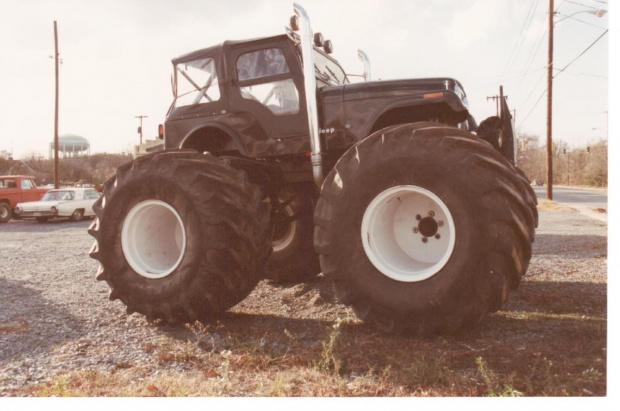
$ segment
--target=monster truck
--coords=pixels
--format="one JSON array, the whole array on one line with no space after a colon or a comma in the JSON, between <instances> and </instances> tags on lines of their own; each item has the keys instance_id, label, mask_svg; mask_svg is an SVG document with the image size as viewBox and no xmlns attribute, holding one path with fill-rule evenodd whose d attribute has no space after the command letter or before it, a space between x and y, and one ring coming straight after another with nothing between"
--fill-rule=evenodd
<instances>
[{"instance_id":1,"label":"monster truck","mask_svg":"<svg viewBox=\"0 0 620 411\"><path fill-rule=\"evenodd\" d=\"M150 320L159 319L172 323L210 319L244 299L265 275L281 281L304 281L321 272L333 283L337 297L365 321L386 332L406 332L418 335L453 332L480 322L484 315L500 308L527 270L537 220L536 199L526 176L514 165L515 143L509 110L503 97L501 116L488 118L478 126L470 113L462 84L451 78L386 81L370 81L369 64L365 64L365 82L353 82L330 53L334 46L319 33L313 33L306 11L298 4L285 34L247 41L229 41L173 59L173 102L160 129L165 149L123 165L105 185L102 198L93 206L98 217L88 231L96 240L90 255L101 263L96 279L108 281L111 300L121 299L129 313L140 312Z\"/></svg>"}]
</instances>

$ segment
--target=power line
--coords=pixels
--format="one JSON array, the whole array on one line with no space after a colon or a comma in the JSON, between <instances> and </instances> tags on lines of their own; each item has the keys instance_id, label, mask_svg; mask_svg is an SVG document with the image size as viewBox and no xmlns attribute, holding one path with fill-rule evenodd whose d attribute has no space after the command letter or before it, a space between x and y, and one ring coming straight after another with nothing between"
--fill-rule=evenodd
<instances>
[{"instance_id":1,"label":"power line","mask_svg":"<svg viewBox=\"0 0 620 411\"><path fill-rule=\"evenodd\" d=\"M525 38L524 34L527 30L532 20L536 9L538 5L539 0L532 0L519 34L506 64L502 72L502 78L505 74L513 59L513 57L516 58L523 43L524 38ZM536 7L533 6L536 5Z\"/></svg>"},{"instance_id":2,"label":"power line","mask_svg":"<svg viewBox=\"0 0 620 411\"><path fill-rule=\"evenodd\" d=\"M519 127L526 121L537 106L539 102L540 102L542 98L547 92L547 90L545 89L536 102L532 108L525 117L519 124Z\"/></svg>"},{"instance_id":3,"label":"power line","mask_svg":"<svg viewBox=\"0 0 620 411\"><path fill-rule=\"evenodd\" d=\"M566 73L566 74L574 76L587 76L601 78L608 79L608 76L601 75L588 73L577 73L565 71L563 72ZM559 71L559 69L555 69L554 67L554 70Z\"/></svg>"},{"instance_id":4,"label":"power line","mask_svg":"<svg viewBox=\"0 0 620 411\"><path fill-rule=\"evenodd\" d=\"M557 77L560 74L567 68L584 54L600 40L603 36L607 34L609 30L607 30L599 36L595 41L576 57L563 68L559 70L559 71L553 78Z\"/></svg>"},{"instance_id":5,"label":"power line","mask_svg":"<svg viewBox=\"0 0 620 411\"><path fill-rule=\"evenodd\" d=\"M594 27L605 30L606 28L601 26L584 21L574 17L570 15L566 15L561 13L555 13L557 14L566 17L564 18L569 18L578 22Z\"/></svg>"},{"instance_id":6,"label":"power line","mask_svg":"<svg viewBox=\"0 0 620 411\"><path fill-rule=\"evenodd\" d=\"M593 9L596 9L596 7L594 7L580 3L568 0L564 0L565 2L581 6Z\"/></svg>"},{"instance_id":7,"label":"power line","mask_svg":"<svg viewBox=\"0 0 620 411\"><path fill-rule=\"evenodd\" d=\"M530 54L528 57L524 66L525 72L519 81L516 88L517 89L519 88L527 73L529 73L529 70L539 50L542 43L545 38L546 31L544 29L544 19L542 22L541 29L539 32L540 39L537 46L531 50Z\"/></svg>"}]
</instances>

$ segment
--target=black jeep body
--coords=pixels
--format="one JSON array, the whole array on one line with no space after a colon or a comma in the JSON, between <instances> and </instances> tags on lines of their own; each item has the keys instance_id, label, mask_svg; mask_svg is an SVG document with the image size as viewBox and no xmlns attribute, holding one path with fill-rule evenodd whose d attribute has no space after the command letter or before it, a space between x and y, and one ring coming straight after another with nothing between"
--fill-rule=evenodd
<instances>
[{"instance_id":1,"label":"black jeep body","mask_svg":"<svg viewBox=\"0 0 620 411\"><path fill-rule=\"evenodd\" d=\"M280 164L298 157L306 162L307 173L289 175L286 165L281 167L285 180L311 179L310 164L307 154L311 151L300 47L291 34L246 41L227 41L220 45L193 52L172 60L174 71L173 85L176 98L169 110L164 128L165 148L189 148L219 156L224 155L253 159ZM450 78L380 81L352 83L337 61L315 46L314 49L319 129L323 150L326 155L324 167L327 172L343 152L375 131L391 125L428 121L434 121L474 132L476 124L468 110L466 95L460 83ZM180 95L176 85L185 81L186 65L205 61L210 61L217 73L216 79L209 88L217 87L216 99L203 99L183 106L178 103L184 96ZM296 92L296 108L282 113L275 107L244 95L243 89L282 82L287 82ZM246 56L261 56L275 49L285 62L285 69L270 69L256 60L251 68L256 72L248 74L242 66ZM202 85L197 83L190 94L197 94Z\"/></svg>"}]
</instances>

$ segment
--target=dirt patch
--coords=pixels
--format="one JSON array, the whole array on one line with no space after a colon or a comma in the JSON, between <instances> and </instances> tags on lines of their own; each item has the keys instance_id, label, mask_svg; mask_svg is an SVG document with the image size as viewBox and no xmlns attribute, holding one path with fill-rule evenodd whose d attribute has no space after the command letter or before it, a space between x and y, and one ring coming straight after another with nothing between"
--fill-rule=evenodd
<instances>
[{"instance_id":1,"label":"dirt patch","mask_svg":"<svg viewBox=\"0 0 620 411\"><path fill-rule=\"evenodd\" d=\"M568 211L577 212L573 208L559 204L550 200L543 199L539 199L537 207L539 211Z\"/></svg>"}]
</instances>

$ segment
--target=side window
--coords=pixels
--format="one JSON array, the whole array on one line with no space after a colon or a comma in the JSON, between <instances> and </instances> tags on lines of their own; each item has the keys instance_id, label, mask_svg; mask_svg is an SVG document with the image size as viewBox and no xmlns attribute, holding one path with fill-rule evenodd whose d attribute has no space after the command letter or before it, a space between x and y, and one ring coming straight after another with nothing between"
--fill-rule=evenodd
<instances>
[{"instance_id":1,"label":"side window","mask_svg":"<svg viewBox=\"0 0 620 411\"><path fill-rule=\"evenodd\" d=\"M88 199L98 199L100 195L99 194L96 190L87 190L85 193L85 198Z\"/></svg>"},{"instance_id":2,"label":"side window","mask_svg":"<svg viewBox=\"0 0 620 411\"><path fill-rule=\"evenodd\" d=\"M0 180L0 187L3 188L17 188L15 180L11 179L3 179L5 180Z\"/></svg>"},{"instance_id":3,"label":"side window","mask_svg":"<svg viewBox=\"0 0 620 411\"><path fill-rule=\"evenodd\" d=\"M280 115L296 114L299 110L299 94L292 79L269 80L270 77L289 73L289 69L282 51L276 48L272 48L243 54L237 59L237 70L239 82L265 78L264 82L240 87L241 94L244 99L257 101L267 107L273 114Z\"/></svg>"},{"instance_id":4,"label":"side window","mask_svg":"<svg viewBox=\"0 0 620 411\"><path fill-rule=\"evenodd\" d=\"M175 101L175 107L179 107L216 101L220 99L220 92L217 74L214 60L211 58L206 58L184 63L179 63L176 68L177 97Z\"/></svg>"},{"instance_id":5,"label":"side window","mask_svg":"<svg viewBox=\"0 0 620 411\"><path fill-rule=\"evenodd\" d=\"M21 188L24 189L29 189L34 187L33 183L28 179L22 179L21 182Z\"/></svg>"}]
</instances>

